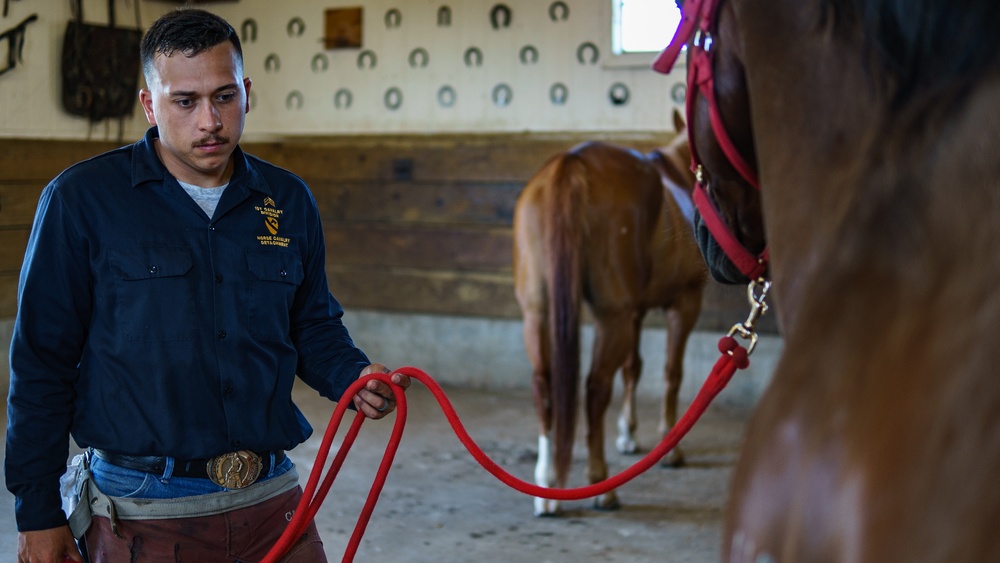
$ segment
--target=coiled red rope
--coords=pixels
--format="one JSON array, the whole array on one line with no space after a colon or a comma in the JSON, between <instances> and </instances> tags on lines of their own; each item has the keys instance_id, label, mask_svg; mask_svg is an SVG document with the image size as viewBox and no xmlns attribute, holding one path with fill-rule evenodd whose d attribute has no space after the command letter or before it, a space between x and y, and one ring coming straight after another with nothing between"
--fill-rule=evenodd
<instances>
[{"instance_id":1,"label":"coiled red rope","mask_svg":"<svg viewBox=\"0 0 1000 563\"><path fill-rule=\"evenodd\" d=\"M426 373L416 367L400 367L392 373L402 373L424 384L437 400L458 438L473 457L490 473L507 485L528 495L557 500L580 500L603 494L626 483L653 466L676 446L703 413L714 398L727 384L736 370L749 366L748 352L729 335L719 340L719 349L722 354L697 395L683 415L657 446L629 468L603 481L582 487L563 489L546 488L516 478L500 467L477 446L462 424L454 408L440 386ZM391 374L371 374L358 380L350 386L336 406L318 452L301 500L290 523L277 542L263 559L261 563L276 563L298 539L317 513L357 436L366 417L362 412L357 413L322 483L320 478L334 438L352 397L360 391L368 380L376 378L392 386L397 404L396 419L381 463L344 555L344 563L353 560L389 471L403 433L407 413L406 392L391 381Z\"/></svg>"}]
</instances>

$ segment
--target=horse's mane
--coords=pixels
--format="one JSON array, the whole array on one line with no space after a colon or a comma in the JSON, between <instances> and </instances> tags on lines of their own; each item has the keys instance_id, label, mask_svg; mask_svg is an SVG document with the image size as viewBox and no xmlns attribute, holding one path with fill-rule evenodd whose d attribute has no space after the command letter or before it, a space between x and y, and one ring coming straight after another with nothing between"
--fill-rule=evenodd
<instances>
[{"instance_id":1,"label":"horse's mane","mask_svg":"<svg viewBox=\"0 0 1000 563\"><path fill-rule=\"evenodd\" d=\"M823 14L833 14L834 25L863 24L866 53L872 65L876 82L883 86L890 85L890 96L894 105L901 106L920 92L951 91L961 97L983 74L1000 68L1000 0L823 0Z\"/></svg>"}]
</instances>

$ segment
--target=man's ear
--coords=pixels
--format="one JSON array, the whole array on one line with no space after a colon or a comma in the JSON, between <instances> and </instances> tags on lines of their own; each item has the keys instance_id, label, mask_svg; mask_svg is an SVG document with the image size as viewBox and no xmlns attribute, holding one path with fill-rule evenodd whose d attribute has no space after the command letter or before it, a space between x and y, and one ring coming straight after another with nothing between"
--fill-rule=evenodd
<instances>
[{"instance_id":1,"label":"man's ear","mask_svg":"<svg viewBox=\"0 0 1000 563\"><path fill-rule=\"evenodd\" d=\"M150 125L156 125L156 121L153 106L152 93L147 89L144 88L139 90L139 100L145 114L146 118Z\"/></svg>"},{"instance_id":2,"label":"man's ear","mask_svg":"<svg viewBox=\"0 0 1000 563\"><path fill-rule=\"evenodd\" d=\"M250 109L250 93L252 82L249 77L244 77L243 80L245 91L246 102L245 113L249 113Z\"/></svg>"}]
</instances>

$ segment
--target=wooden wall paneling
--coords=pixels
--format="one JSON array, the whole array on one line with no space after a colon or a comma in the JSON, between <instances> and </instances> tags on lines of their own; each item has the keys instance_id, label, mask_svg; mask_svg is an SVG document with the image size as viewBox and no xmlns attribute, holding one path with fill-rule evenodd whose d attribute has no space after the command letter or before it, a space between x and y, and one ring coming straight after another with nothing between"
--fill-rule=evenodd
<instances>
[{"instance_id":1,"label":"wooden wall paneling","mask_svg":"<svg viewBox=\"0 0 1000 563\"><path fill-rule=\"evenodd\" d=\"M19 279L17 275L0 275L0 318L5 319L11 319L15 317L17 312L17 292Z\"/></svg>"},{"instance_id":2,"label":"wooden wall paneling","mask_svg":"<svg viewBox=\"0 0 1000 563\"><path fill-rule=\"evenodd\" d=\"M509 274L497 273L475 273L435 270L363 268L343 266L328 262L327 269L331 290L345 308L359 308L401 313L437 314L477 317L520 318L520 313L514 296L513 281Z\"/></svg>"},{"instance_id":3,"label":"wooden wall paneling","mask_svg":"<svg viewBox=\"0 0 1000 563\"><path fill-rule=\"evenodd\" d=\"M38 180L43 186L67 167L77 162L120 146L118 143L12 139L0 139L0 181L15 181Z\"/></svg>"},{"instance_id":4,"label":"wooden wall paneling","mask_svg":"<svg viewBox=\"0 0 1000 563\"><path fill-rule=\"evenodd\" d=\"M30 233L30 229L0 229L0 275L18 275L23 260L28 238Z\"/></svg>"},{"instance_id":5,"label":"wooden wall paneling","mask_svg":"<svg viewBox=\"0 0 1000 563\"><path fill-rule=\"evenodd\" d=\"M7 181L0 181L0 228L21 227L29 229L33 221L34 215L38 200L45 183L38 181L19 182Z\"/></svg>"},{"instance_id":6,"label":"wooden wall paneling","mask_svg":"<svg viewBox=\"0 0 1000 563\"><path fill-rule=\"evenodd\" d=\"M481 225L512 225L514 204L523 187L524 182L483 182L476 180L449 182L427 182L423 181L405 182L344 182L325 180L308 182L316 198L325 223L352 221L442 223L471 223Z\"/></svg>"},{"instance_id":7,"label":"wooden wall paneling","mask_svg":"<svg viewBox=\"0 0 1000 563\"><path fill-rule=\"evenodd\" d=\"M526 181L554 154L590 139L583 135L533 137L520 135L459 135L387 137L353 137L333 139L291 140L280 143L254 143L243 146L246 151L292 171L301 177L316 180L327 179L343 181L366 180L394 180L394 163L407 160L412 162L412 179L427 181L466 181L472 179L491 182ZM668 141L667 137L663 139L625 139L622 144L645 151Z\"/></svg>"},{"instance_id":8,"label":"wooden wall paneling","mask_svg":"<svg viewBox=\"0 0 1000 563\"><path fill-rule=\"evenodd\" d=\"M333 292L346 307L398 312L520 319L511 272L513 206L526 180L553 154L587 139L571 135L470 135L414 136L389 137L352 137L321 139L291 139L280 142L244 144L245 150L300 175L313 189L323 218L328 250L327 269ZM51 178L75 162L114 148L117 144L0 139L0 318L15 315L17 277L39 193ZM704 330L724 331L747 316L745 288L726 287L710 282L698 327ZM657 145L652 139L618 143L645 151ZM773 314L762 319L761 332L777 332ZM647 325L663 326L662 313L649 312Z\"/></svg>"},{"instance_id":9,"label":"wooden wall paneling","mask_svg":"<svg viewBox=\"0 0 1000 563\"><path fill-rule=\"evenodd\" d=\"M506 272L510 275L512 256L512 234L509 228L478 228L466 226L433 226L372 223L368 224L337 224L324 226L328 261L338 265L413 268L437 270Z\"/></svg>"}]
</instances>

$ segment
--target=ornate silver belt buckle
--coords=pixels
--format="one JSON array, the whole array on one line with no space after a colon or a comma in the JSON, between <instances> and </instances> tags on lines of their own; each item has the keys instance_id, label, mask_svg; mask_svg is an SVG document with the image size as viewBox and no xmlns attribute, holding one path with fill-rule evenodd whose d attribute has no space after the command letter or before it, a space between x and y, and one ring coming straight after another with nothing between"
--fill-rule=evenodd
<instances>
[{"instance_id":1,"label":"ornate silver belt buckle","mask_svg":"<svg viewBox=\"0 0 1000 563\"><path fill-rule=\"evenodd\" d=\"M207 473L210 480L217 485L230 489L240 489L250 485L256 481L259 476L263 466L261 458L255 452L244 450L227 453L211 459L207 463Z\"/></svg>"}]
</instances>

